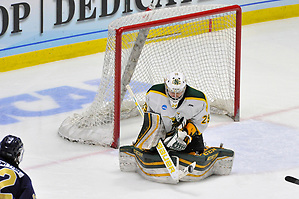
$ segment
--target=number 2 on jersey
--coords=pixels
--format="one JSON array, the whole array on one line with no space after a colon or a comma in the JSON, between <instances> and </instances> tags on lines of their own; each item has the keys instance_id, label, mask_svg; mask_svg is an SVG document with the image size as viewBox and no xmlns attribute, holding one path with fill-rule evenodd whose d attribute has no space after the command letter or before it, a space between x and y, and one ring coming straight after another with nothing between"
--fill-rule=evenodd
<instances>
[{"instance_id":1,"label":"number 2 on jersey","mask_svg":"<svg viewBox=\"0 0 299 199\"><path fill-rule=\"evenodd\" d=\"M9 178L7 179L3 179L5 180L0 181L0 190L6 187L14 185L16 181L17 177L14 171L10 169L6 168L4 168L0 170L0 177L5 177L5 175L9 176ZM0 193L0 198L3 199L13 199L12 194L8 194Z\"/></svg>"},{"instance_id":2,"label":"number 2 on jersey","mask_svg":"<svg viewBox=\"0 0 299 199\"><path fill-rule=\"evenodd\" d=\"M203 119L201 123L204 124L211 122L210 121L210 114L206 115L205 115L202 117Z\"/></svg>"}]
</instances>

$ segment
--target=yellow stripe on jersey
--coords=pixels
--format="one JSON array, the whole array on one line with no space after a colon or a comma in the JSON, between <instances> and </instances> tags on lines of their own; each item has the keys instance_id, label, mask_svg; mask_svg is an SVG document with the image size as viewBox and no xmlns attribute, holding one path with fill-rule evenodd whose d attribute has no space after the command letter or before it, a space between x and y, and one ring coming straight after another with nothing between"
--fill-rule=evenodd
<instances>
[{"instance_id":1,"label":"yellow stripe on jersey","mask_svg":"<svg viewBox=\"0 0 299 199\"><path fill-rule=\"evenodd\" d=\"M161 92L153 90L149 90L146 95L150 93L155 93L161 95L165 97L167 97L167 95Z\"/></svg>"},{"instance_id":2,"label":"yellow stripe on jersey","mask_svg":"<svg viewBox=\"0 0 299 199\"><path fill-rule=\"evenodd\" d=\"M206 102L206 99L194 97L187 97L184 99L193 100L198 100Z\"/></svg>"}]
</instances>

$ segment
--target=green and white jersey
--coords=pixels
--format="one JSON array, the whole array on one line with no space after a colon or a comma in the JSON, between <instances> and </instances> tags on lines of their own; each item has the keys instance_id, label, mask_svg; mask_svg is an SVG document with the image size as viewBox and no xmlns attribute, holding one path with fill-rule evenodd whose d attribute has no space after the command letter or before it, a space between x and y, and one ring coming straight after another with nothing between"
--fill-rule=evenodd
<instances>
[{"instance_id":1,"label":"green and white jersey","mask_svg":"<svg viewBox=\"0 0 299 199\"><path fill-rule=\"evenodd\" d=\"M166 132L170 132L172 128L173 124L180 120L183 116L186 120L190 120L197 128L200 135L207 127L209 122L210 116L210 109L208 101L204 93L193 88L187 85L186 90L183 97L179 103L178 108L172 108L168 97L166 93L164 84L158 84L151 87L148 91L146 95L146 104L144 108L146 112L152 112L160 114L165 127Z\"/></svg>"}]
</instances>

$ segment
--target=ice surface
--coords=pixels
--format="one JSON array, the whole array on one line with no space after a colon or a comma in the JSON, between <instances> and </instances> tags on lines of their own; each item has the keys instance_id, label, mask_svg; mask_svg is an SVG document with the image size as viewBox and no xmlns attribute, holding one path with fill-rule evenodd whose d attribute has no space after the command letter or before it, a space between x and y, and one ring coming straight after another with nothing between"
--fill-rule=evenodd
<instances>
[{"instance_id":1,"label":"ice surface","mask_svg":"<svg viewBox=\"0 0 299 199\"><path fill-rule=\"evenodd\" d=\"M31 176L38 198L47 199L117 198L126 199L139 197L144 198L205 198L238 199L295 198L299 193L299 187L284 180L285 175L299 177L299 151L298 147L299 139L299 95L298 91L299 63L299 17L245 26L242 35L241 104L241 122L235 124L228 118L212 115L210 127L204 132L204 138L208 146L218 146L222 141L225 147L235 150L235 159L231 176L213 176L199 182L186 182L175 185L160 184L148 181L144 179L136 173L124 173L119 170L118 161L118 151L115 149L71 143L59 137L57 131L62 121L73 113L82 111L88 104L81 95L73 98L83 100L80 106L76 107L69 106L60 99L64 86L90 91L89 96L96 94L97 86L91 82L97 82L100 76L103 57L103 53L50 63L0 74L0 106L1 112L0 139L10 133L21 137L25 146L24 159L20 166ZM130 144L136 137L142 125L142 118L134 118L121 122L121 144ZM14 119L15 123L8 123Z\"/></svg>"}]
</instances>

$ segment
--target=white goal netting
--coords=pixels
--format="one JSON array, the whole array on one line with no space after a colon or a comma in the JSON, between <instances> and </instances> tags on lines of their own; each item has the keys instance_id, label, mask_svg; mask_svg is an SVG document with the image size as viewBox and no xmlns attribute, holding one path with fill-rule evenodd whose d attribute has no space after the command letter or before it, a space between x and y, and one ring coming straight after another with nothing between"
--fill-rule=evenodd
<instances>
[{"instance_id":1,"label":"white goal netting","mask_svg":"<svg viewBox=\"0 0 299 199\"><path fill-rule=\"evenodd\" d=\"M132 98L126 92L125 86L129 84L137 97L140 104L144 103L146 91L154 84L163 82L163 78L169 73L175 71L180 71L184 73L189 85L204 92L211 102L211 109L214 113L223 114L234 117L236 96L235 97L236 81L236 57L236 10L231 10L224 12L216 11L226 6L216 5L194 5L160 9L134 14L120 18L111 23L108 28L108 37L103 69L97 96L87 110L66 119L59 128L59 134L63 137L72 141L103 145L117 145L119 136L115 132L115 111L115 92L121 93L121 119L139 115ZM118 28L130 26L139 27L132 30L123 32L121 36L121 61L116 56L116 36ZM118 60L121 64L121 90L115 86L115 70ZM183 16L190 16L189 14L202 12L211 11L204 15L187 19ZM147 22L151 22L150 26L142 26ZM173 20L176 16L180 19Z\"/></svg>"}]
</instances>

